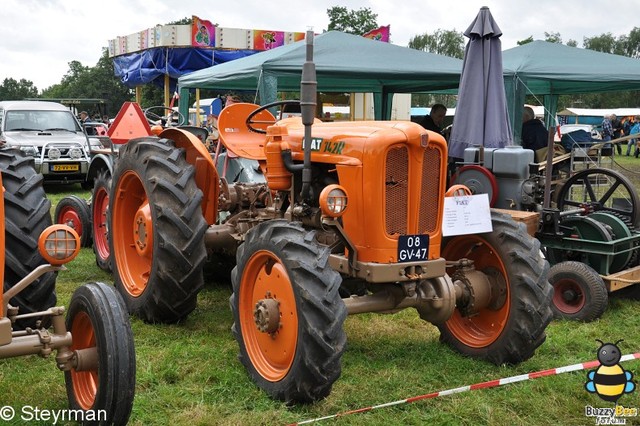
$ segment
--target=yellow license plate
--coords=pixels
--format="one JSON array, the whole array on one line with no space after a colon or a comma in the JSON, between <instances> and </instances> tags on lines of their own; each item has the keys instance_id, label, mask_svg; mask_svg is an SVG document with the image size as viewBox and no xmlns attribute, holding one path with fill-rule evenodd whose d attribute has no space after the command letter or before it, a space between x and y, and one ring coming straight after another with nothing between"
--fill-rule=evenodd
<instances>
[{"instance_id":1,"label":"yellow license plate","mask_svg":"<svg viewBox=\"0 0 640 426\"><path fill-rule=\"evenodd\" d=\"M52 165L52 171L57 172L62 172L79 171L79 165L75 164L59 164L55 165Z\"/></svg>"}]
</instances>

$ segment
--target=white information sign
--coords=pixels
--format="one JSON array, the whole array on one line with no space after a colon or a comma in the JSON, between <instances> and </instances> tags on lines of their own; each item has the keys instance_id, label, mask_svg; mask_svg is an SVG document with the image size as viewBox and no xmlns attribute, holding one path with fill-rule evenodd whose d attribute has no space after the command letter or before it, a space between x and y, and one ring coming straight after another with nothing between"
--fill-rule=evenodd
<instances>
[{"instance_id":1,"label":"white information sign","mask_svg":"<svg viewBox=\"0 0 640 426\"><path fill-rule=\"evenodd\" d=\"M488 194L478 194L474 195L466 195L449 197L445 197L444 202L444 211L442 228L443 236L450 236L491 232L492 230L491 215L489 203Z\"/></svg>"}]
</instances>

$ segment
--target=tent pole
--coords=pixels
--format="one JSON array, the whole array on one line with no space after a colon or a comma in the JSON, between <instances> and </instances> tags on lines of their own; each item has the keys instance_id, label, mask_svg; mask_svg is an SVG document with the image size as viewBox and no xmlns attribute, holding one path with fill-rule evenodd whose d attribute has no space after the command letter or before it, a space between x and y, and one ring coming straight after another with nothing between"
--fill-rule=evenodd
<instances>
[{"instance_id":1,"label":"tent pole","mask_svg":"<svg viewBox=\"0 0 640 426\"><path fill-rule=\"evenodd\" d=\"M164 104L167 108L170 104L170 79L168 74L164 74Z\"/></svg>"},{"instance_id":2,"label":"tent pole","mask_svg":"<svg viewBox=\"0 0 640 426\"><path fill-rule=\"evenodd\" d=\"M546 209L550 208L551 200L551 190L552 170L553 166L554 146L554 137L555 131L553 127L550 127L548 133L547 156L546 160L545 175L545 185L543 201L543 208Z\"/></svg>"},{"instance_id":3,"label":"tent pole","mask_svg":"<svg viewBox=\"0 0 640 426\"><path fill-rule=\"evenodd\" d=\"M195 93L195 97L196 111L195 116L196 114L195 121L195 125L199 127L200 127L201 123L200 104L200 89L196 87Z\"/></svg>"}]
</instances>

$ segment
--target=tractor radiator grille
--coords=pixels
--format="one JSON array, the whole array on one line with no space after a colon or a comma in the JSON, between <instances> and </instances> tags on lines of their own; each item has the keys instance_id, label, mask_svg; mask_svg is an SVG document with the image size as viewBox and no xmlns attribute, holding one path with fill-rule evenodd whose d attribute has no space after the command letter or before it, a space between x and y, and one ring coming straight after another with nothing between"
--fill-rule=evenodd
<instances>
[{"instance_id":1,"label":"tractor radiator grille","mask_svg":"<svg viewBox=\"0 0 640 426\"><path fill-rule=\"evenodd\" d=\"M386 159L385 180L385 213L386 231L388 235L399 234L407 234L407 228L408 187L408 161L409 157L407 148L403 146L395 146L388 150Z\"/></svg>"},{"instance_id":2,"label":"tractor radiator grille","mask_svg":"<svg viewBox=\"0 0 640 426\"><path fill-rule=\"evenodd\" d=\"M422 173L421 196L418 230L418 234L427 234L432 233L437 230L439 201L441 201L439 192L440 184L439 180L440 176L440 168L441 154L439 150L434 148L427 148L424 152Z\"/></svg>"}]
</instances>

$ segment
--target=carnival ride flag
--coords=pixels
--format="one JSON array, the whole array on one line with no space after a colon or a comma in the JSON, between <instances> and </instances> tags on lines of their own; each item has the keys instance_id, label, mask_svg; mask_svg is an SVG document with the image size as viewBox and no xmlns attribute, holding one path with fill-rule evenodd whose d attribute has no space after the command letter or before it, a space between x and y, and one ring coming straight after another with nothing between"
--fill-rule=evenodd
<instances>
[{"instance_id":1,"label":"carnival ride flag","mask_svg":"<svg viewBox=\"0 0 640 426\"><path fill-rule=\"evenodd\" d=\"M201 19L194 15L192 18L192 26L191 31L192 35L191 40L193 46L202 46L215 47L215 27L210 21Z\"/></svg>"},{"instance_id":2,"label":"carnival ride flag","mask_svg":"<svg viewBox=\"0 0 640 426\"><path fill-rule=\"evenodd\" d=\"M363 34L363 37L368 38L379 41L389 42L390 36L390 26L388 25L386 26L382 26Z\"/></svg>"}]
</instances>

